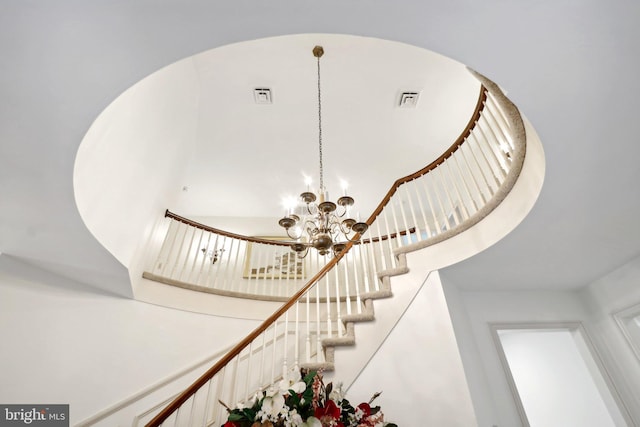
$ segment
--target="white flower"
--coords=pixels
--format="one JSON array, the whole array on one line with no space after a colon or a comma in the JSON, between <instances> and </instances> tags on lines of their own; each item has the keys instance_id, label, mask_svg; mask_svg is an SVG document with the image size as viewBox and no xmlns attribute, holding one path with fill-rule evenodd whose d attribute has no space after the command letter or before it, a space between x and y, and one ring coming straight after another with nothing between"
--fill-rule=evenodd
<instances>
[{"instance_id":1,"label":"white flower","mask_svg":"<svg viewBox=\"0 0 640 427\"><path fill-rule=\"evenodd\" d=\"M289 417L288 418L285 422L285 426L288 427L301 427L305 425L302 418L300 414L299 415L295 409L289 413Z\"/></svg>"},{"instance_id":2,"label":"white flower","mask_svg":"<svg viewBox=\"0 0 640 427\"><path fill-rule=\"evenodd\" d=\"M340 402L342 401L344 397L344 393L342 389L342 382L339 382L332 390L329 396L330 399L336 402Z\"/></svg>"},{"instance_id":3,"label":"white flower","mask_svg":"<svg viewBox=\"0 0 640 427\"><path fill-rule=\"evenodd\" d=\"M296 393L300 393L304 392L306 388L306 384L300 379L302 379L301 374L299 369L293 369L280 381L279 385L281 392L285 393L292 389Z\"/></svg>"},{"instance_id":4,"label":"white flower","mask_svg":"<svg viewBox=\"0 0 640 427\"><path fill-rule=\"evenodd\" d=\"M267 395L263 401L261 410L271 419L275 419L279 414L284 412L285 400L284 396L276 390L276 393L267 393Z\"/></svg>"},{"instance_id":5,"label":"white flower","mask_svg":"<svg viewBox=\"0 0 640 427\"><path fill-rule=\"evenodd\" d=\"M256 394L246 401L244 402L239 402L236 407L239 409L249 408L253 407L256 402L262 397L261 394L256 393Z\"/></svg>"},{"instance_id":6,"label":"white flower","mask_svg":"<svg viewBox=\"0 0 640 427\"><path fill-rule=\"evenodd\" d=\"M301 427L322 427L322 423L316 418L312 416L313 417L309 417L306 422L301 424Z\"/></svg>"}]
</instances>

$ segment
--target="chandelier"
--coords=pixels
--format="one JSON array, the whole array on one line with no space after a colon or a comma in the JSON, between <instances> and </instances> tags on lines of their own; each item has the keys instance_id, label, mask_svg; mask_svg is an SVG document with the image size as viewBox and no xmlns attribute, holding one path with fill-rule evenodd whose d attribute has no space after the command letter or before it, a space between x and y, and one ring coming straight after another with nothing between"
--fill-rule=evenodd
<instances>
[{"instance_id":1,"label":"chandelier","mask_svg":"<svg viewBox=\"0 0 640 427\"><path fill-rule=\"evenodd\" d=\"M303 259L311 247L316 249L320 255L332 254L337 255L345 249L348 242L354 242L359 240L361 234L368 230L368 225L349 217L351 208L355 202L353 198L345 194L335 202L328 200L328 194L324 185L323 172L321 87L320 70L320 59L324 53L323 46L314 46L313 53L317 60L318 116L319 179L319 186L318 195L308 190L299 195L301 203L296 208L289 211L287 215L279 220L279 225L283 227L290 238L296 240L290 247Z\"/></svg>"}]
</instances>

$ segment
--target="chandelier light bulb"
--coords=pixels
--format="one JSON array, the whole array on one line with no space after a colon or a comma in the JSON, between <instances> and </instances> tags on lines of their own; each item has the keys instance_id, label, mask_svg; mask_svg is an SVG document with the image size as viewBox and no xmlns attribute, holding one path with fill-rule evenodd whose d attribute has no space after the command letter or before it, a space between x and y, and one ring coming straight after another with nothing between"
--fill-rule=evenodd
<instances>
[{"instance_id":1,"label":"chandelier light bulb","mask_svg":"<svg viewBox=\"0 0 640 427\"><path fill-rule=\"evenodd\" d=\"M341 187L343 191L343 196L347 196L348 184L349 183L345 180L341 180Z\"/></svg>"}]
</instances>

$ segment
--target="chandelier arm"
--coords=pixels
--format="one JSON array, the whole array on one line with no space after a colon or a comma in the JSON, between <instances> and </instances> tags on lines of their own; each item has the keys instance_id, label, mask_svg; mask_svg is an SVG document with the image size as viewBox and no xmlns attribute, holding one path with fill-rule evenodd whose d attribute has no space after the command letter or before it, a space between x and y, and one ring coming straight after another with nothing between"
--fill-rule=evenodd
<instances>
[{"instance_id":1,"label":"chandelier arm","mask_svg":"<svg viewBox=\"0 0 640 427\"><path fill-rule=\"evenodd\" d=\"M338 223L338 226L340 230L340 232L348 238L348 235L352 232L351 227L344 228L342 223Z\"/></svg>"},{"instance_id":2,"label":"chandelier arm","mask_svg":"<svg viewBox=\"0 0 640 427\"><path fill-rule=\"evenodd\" d=\"M308 203L306 205L306 209L309 215L314 215L314 214L311 208L312 205Z\"/></svg>"},{"instance_id":3,"label":"chandelier arm","mask_svg":"<svg viewBox=\"0 0 640 427\"><path fill-rule=\"evenodd\" d=\"M355 234L353 238L351 238L346 235L344 236L347 237L348 242L356 243L360 241L360 235L356 234Z\"/></svg>"},{"instance_id":4,"label":"chandelier arm","mask_svg":"<svg viewBox=\"0 0 640 427\"><path fill-rule=\"evenodd\" d=\"M318 229L317 225L314 221L307 219L307 221L306 219L302 228L306 230L310 237L318 233Z\"/></svg>"},{"instance_id":5,"label":"chandelier arm","mask_svg":"<svg viewBox=\"0 0 640 427\"><path fill-rule=\"evenodd\" d=\"M307 255L309 252L309 246L307 246L304 251L296 252L296 257L299 259L304 259Z\"/></svg>"}]
</instances>

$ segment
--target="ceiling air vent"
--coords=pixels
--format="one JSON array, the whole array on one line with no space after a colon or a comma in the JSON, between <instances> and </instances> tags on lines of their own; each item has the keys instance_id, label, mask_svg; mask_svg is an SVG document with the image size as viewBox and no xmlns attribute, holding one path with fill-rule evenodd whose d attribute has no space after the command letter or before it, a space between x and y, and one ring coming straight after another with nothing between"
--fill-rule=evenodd
<instances>
[{"instance_id":1,"label":"ceiling air vent","mask_svg":"<svg viewBox=\"0 0 640 427\"><path fill-rule=\"evenodd\" d=\"M258 104L272 104L272 100L271 91L269 88L255 88L254 91L254 95L255 103Z\"/></svg>"},{"instance_id":2,"label":"ceiling air vent","mask_svg":"<svg viewBox=\"0 0 640 427\"><path fill-rule=\"evenodd\" d=\"M417 105L419 97L419 92L403 92L400 97L399 102L399 107L404 108L415 108Z\"/></svg>"}]
</instances>

